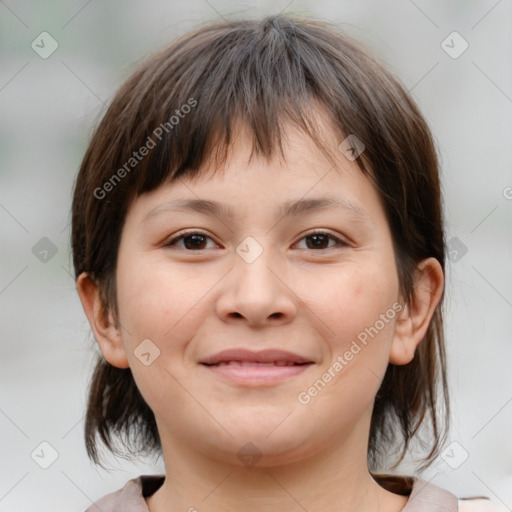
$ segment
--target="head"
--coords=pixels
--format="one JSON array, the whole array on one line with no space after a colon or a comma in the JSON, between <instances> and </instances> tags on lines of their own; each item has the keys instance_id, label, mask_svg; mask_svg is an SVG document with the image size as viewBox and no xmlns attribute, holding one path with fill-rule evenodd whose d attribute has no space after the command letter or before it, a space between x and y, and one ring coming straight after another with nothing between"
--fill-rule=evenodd
<instances>
[{"instance_id":1,"label":"head","mask_svg":"<svg viewBox=\"0 0 512 512\"><path fill-rule=\"evenodd\" d=\"M399 82L354 40L325 23L275 15L258 21L230 21L206 26L185 35L141 64L121 87L93 135L76 180L72 211L72 251L78 290L101 351L91 380L86 421L86 445L89 456L98 463L98 437L114 452L114 437L122 437L127 453L159 453L164 438L199 439L202 451L216 457L220 440L227 458L249 440L261 449L269 464L306 457L337 433L343 436L362 418L369 418L368 463L372 472L399 464L422 425L430 426L423 468L435 458L446 435L448 411L442 304L445 251L438 161L431 133L418 108ZM213 353L242 345L253 350L276 347L306 356L314 363L301 377L261 389L235 387L216 380L200 362ZM277 209L285 201L337 195L353 208L325 208L299 216L279 216ZM175 199L204 199L225 204L232 211L229 216L202 203L203 214L152 210ZM319 256L305 240L318 225L326 233L343 243ZM200 255L170 242L187 229L198 237ZM295 411L271 437L266 434L283 419L282 409ZM340 367L333 364L349 350L354 355ZM249 236L250 261L240 255ZM218 417L197 404L211 404ZM149 363L141 363L141 345ZM325 384L308 391L319 378Z\"/></svg>"}]
</instances>

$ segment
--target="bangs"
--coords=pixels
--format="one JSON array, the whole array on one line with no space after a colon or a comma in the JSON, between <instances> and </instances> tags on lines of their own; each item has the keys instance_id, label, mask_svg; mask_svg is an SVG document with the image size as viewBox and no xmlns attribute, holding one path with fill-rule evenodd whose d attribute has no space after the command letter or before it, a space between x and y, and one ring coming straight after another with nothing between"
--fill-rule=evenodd
<instances>
[{"instance_id":1,"label":"bangs","mask_svg":"<svg viewBox=\"0 0 512 512\"><path fill-rule=\"evenodd\" d=\"M283 129L286 124L291 123L308 135L332 162L332 148L327 148L323 142L318 117L336 132L339 144L349 134L353 133L363 140L368 154L380 143L368 129L380 121L376 113L368 110L368 105L375 101L362 84L383 80L382 75L368 76L369 66L363 66L366 57L347 40L337 48L323 38L325 33L310 25L307 30L275 17L261 23L248 21L211 25L186 36L161 51L143 65L119 92L109 110L122 114L113 120L112 132L123 138L123 144L116 140L112 146L122 148L108 166L111 170L125 166L127 177L116 187L120 193L125 188L131 200L143 193L184 176L192 178L199 176L199 169L220 169L225 161L228 149L240 127L247 128L252 141L251 153L271 159L277 151L283 156ZM135 163L133 153L144 147L148 148L147 156ZM361 159L356 158L360 169L366 170Z\"/></svg>"}]
</instances>

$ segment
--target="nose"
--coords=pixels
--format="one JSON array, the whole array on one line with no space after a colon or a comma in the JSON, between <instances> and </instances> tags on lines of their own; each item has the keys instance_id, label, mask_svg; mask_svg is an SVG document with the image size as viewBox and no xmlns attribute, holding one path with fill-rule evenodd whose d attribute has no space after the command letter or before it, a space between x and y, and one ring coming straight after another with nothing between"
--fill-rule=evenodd
<instances>
[{"instance_id":1,"label":"nose","mask_svg":"<svg viewBox=\"0 0 512 512\"><path fill-rule=\"evenodd\" d=\"M260 242L261 250L255 251L254 244L239 247L234 258L234 266L223 281L222 289L216 305L218 315L224 322L244 321L253 327L263 326L267 324L278 325L290 322L296 316L298 297L292 289L293 285L290 281L290 273L285 264L277 261L268 248L264 249ZM250 251L244 251L248 246Z\"/></svg>"}]
</instances>

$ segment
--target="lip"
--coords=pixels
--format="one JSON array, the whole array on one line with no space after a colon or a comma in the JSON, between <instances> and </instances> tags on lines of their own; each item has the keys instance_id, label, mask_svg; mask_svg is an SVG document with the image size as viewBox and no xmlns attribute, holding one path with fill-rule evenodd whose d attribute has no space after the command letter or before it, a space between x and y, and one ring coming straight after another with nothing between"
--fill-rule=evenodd
<instances>
[{"instance_id":1,"label":"lip","mask_svg":"<svg viewBox=\"0 0 512 512\"><path fill-rule=\"evenodd\" d=\"M202 364L211 365L221 362L237 361L246 362L255 362L268 363L282 361L299 364L309 363L313 363L313 361L307 358L294 353L277 349L268 349L256 352L240 348L235 348L222 351L207 357L199 362Z\"/></svg>"},{"instance_id":2,"label":"lip","mask_svg":"<svg viewBox=\"0 0 512 512\"><path fill-rule=\"evenodd\" d=\"M244 349L229 349L210 356L199 362L205 369L232 383L247 386L265 386L272 385L300 374L315 363L308 358L289 352L275 349L271 349L255 352Z\"/></svg>"}]
</instances>

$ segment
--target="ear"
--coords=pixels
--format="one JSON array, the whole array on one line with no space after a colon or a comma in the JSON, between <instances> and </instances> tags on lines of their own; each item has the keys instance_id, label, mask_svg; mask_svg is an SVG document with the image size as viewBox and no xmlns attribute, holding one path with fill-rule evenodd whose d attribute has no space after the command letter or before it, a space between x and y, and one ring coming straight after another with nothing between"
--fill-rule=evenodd
<instances>
[{"instance_id":1,"label":"ear","mask_svg":"<svg viewBox=\"0 0 512 512\"><path fill-rule=\"evenodd\" d=\"M87 273L81 273L77 279L76 284L77 290L83 307L94 334L96 340L106 360L112 365L119 368L128 368L129 366L122 340L120 329L116 328L110 311L107 312L104 305L101 300L99 285L91 279Z\"/></svg>"},{"instance_id":2,"label":"ear","mask_svg":"<svg viewBox=\"0 0 512 512\"><path fill-rule=\"evenodd\" d=\"M416 348L424 337L436 308L442 299L444 287L444 274L441 266L437 259L432 257L423 260L417 265L414 291L410 304L405 306L395 324L395 332L390 353L389 362L398 365L405 365L412 361Z\"/></svg>"}]
</instances>

